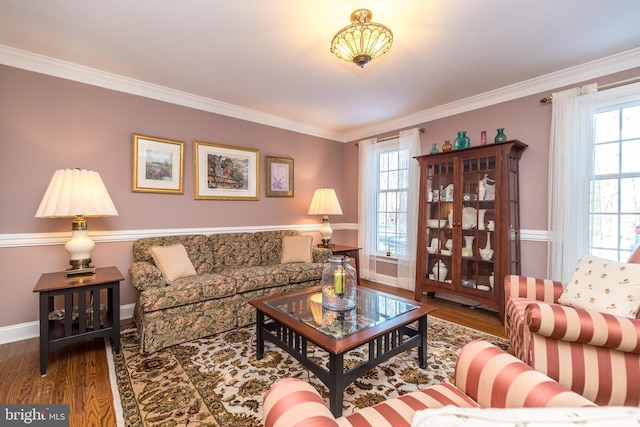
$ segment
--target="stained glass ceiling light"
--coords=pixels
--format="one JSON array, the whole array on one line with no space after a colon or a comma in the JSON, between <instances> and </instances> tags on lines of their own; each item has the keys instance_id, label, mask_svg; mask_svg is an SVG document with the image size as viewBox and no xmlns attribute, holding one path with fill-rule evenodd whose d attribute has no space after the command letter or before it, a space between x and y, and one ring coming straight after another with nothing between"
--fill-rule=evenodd
<instances>
[{"instance_id":1,"label":"stained glass ceiling light","mask_svg":"<svg viewBox=\"0 0 640 427\"><path fill-rule=\"evenodd\" d=\"M393 36L391 30L382 24L371 22L372 14L368 9L358 9L352 13L350 17L352 24L339 31L334 37L331 44L331 52L341 59L346 61L353 62L362 68L373 59L377 58L388 51L392 44L393 40Z\"/></svg>"}]
</instances>

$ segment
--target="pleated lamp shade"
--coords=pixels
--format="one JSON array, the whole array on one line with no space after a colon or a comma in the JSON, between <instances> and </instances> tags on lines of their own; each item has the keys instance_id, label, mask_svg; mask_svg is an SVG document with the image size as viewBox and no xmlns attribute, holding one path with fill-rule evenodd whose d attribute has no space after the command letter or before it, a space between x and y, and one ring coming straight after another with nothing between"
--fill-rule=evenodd
<instances>
[{"instance_id":1,"label":"pleated lamp shade","mask_svg":"<svg viewBox=\"0 0 640 427\"><path fill-rule=\"evenodd\" d=\"M55 171L35 216L39 218L59 218L81 216L89 217L110 216L117 216L118 213L98 172L78 169L62 169Z\"/></svg>"},{"instance_id":2,"label":"pleated lamp shade","mask_svg":"<svg viewBox=\"0 0 640 427\"><path fill-rule=\"evenodd\" d=\"M315 190L308 212L309 215L342 215L343 213L334 189L330 188L320 188Z\"/></svg>"}]
</instances>

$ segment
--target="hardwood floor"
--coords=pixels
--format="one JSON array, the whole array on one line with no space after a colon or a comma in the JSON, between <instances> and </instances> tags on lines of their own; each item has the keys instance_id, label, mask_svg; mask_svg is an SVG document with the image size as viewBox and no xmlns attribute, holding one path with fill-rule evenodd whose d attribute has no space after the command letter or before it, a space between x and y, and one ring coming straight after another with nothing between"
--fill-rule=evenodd
<instances>
[{"instance_id":1,"label":"hardwood floor","mask_svg":"<svg viewBox=\"0 0 640 427\"><path fill-rule=\"evenodd\" d=\"M70 427L99 426L109 427L117 425L113 407L107 360L102 339L88 340L72 344L52 352L49 356L49 364L46 376L39 376L39 346L38 337L18 342L0 345L0 378L2 382L0 389L0 401L4 404L70 404ZM439 307L431 315L505 338L504 328L495 312L469 308L459 304L436 298L430 298L425 295L421 301ZM413 300L413 292L399 289L363 280L361 285L398 295Z\"/></svg>"},{"instance_id":2,"label":"hardwood floor","mask_svg":"<svg viewBox=\"0 0 640 427\"><path fill-rule=\"evenodd\" d=\"M500 321L497 312L476 308L472 308L453 302L439 298L430 298L423 294L422 302L439 308L428 316L433 316L504 338L506 338L506 334L503 325ZM371 288L400 296L409 299L414 300L414 293L415 292L379 284L362 279L360 284Z\"/></svg>"},{"instance_id":3,"label":"hardwood floor","mask_svg":"<svg viewBox=\"0 0 640 427\"><path fill-rule=\"evenodd\" d=\"M116 421L110 384L108 366L105 349L104 339L90 339L69 345L50 353L47 374L42 377L39 372L39 338L34 338L0 346L0 376L2 383L0 390L0 401L4 404L70 404L70 426L116 426Z\"/></svg>"}]
</instances>

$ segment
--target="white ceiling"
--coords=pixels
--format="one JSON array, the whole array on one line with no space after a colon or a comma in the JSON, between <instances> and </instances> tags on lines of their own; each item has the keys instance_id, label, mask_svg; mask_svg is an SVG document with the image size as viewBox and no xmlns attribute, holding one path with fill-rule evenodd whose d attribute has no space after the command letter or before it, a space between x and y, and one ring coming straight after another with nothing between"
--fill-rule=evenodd
<instances>
[{"instance_id":1,"label":"white ceiling","mask_svg":"<svg viewBox=\"0 0 640 427\"><path fill-rule=\"evenodd\" d=\"M66 77L192 106L342 141L346 141L420 123L430 110L491 93L496 96L508 89L543 90L590 77L589 73L613 72L640 66L640 0L631 0L173 0L0 0L0 63ZM361 6L371 9L374 21L390 26L395 38L391 50L362 69L335 57L328 51L332 36L349 22L350 13Z\"/></svg>"}]
</instances>

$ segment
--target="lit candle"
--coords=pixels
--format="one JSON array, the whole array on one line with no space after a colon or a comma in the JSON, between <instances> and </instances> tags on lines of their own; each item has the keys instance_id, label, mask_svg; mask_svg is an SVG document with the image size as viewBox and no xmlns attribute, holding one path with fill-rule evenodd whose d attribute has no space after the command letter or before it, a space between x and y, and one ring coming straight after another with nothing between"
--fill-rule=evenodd
<instances>
[{"instance_id":1,"label":"lit candle","mask_svg":"<svg viewBox=\"0 0 640 427\"><path fill-rule=\"evenodd\" d=\"M339 267L335 270L334 275L334 291L336 295L342 296L344 292L344 286L345 272L344 268L340 267Z\"/></svg>"}]
</instances>

